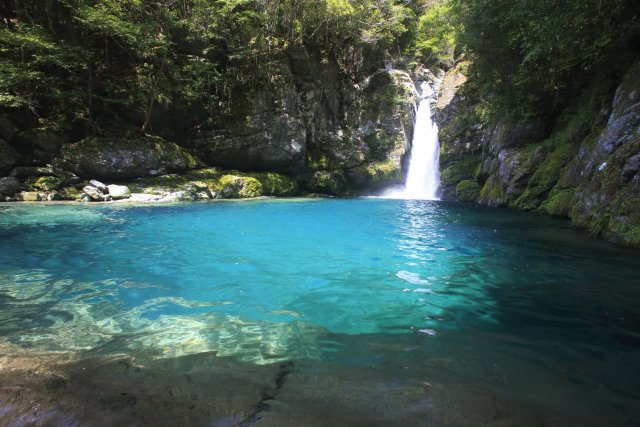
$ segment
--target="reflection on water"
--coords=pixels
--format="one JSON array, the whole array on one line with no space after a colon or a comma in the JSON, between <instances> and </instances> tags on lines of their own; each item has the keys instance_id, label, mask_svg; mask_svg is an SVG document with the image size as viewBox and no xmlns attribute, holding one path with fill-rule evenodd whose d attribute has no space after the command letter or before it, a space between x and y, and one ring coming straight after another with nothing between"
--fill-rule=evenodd
<instances>
[{"instance_id":1,"label":"reflection on water","mask_svg":"<svg viewBox=\"0 0 640 427\"><path fill-rule=\"evenodd\" d=\"M51 351L80 350L95 354L128 353L155 359L208 352L263 366L290 360L329 377L350 366L405 381L409 379L444 384L465 384L531 402L572 402L578 412L598 401L605 418L635 420L640 376L640 299L637 289L637 252L627 251L593 240L569 228L565 222L526 214L439 202L414 200L328 200L308 202L267 201L248 203L219 203L131 208L15 205L0 211L0 334L7 341L25 348Z\"/></svg>"}]
</instances>

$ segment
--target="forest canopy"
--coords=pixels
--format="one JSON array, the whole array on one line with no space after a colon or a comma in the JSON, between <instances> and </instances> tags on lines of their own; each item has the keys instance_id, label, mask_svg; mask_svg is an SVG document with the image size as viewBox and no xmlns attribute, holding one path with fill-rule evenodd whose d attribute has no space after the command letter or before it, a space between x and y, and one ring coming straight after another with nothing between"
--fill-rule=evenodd
<instances>
[{"instance_id":1,"label":"forest canopy","mask_svg":"<svg viewBox=\"0 0 640 427\"><path fill-rule=\"evenodd\" d=\"M233 88L267 84L277 76L287 50L300 45L337 61L344 75L358 81L367 63L397 62L408 68L420 65L451 67L460 56L472 62L471 72L479 95L491 101L496 111L518 117L538 115L563 105L597 72L621 69L637 55L640 36L640 4L635 0L568 0L561 2L551 0L165 0L9 0L2 3L0 31L0 108L27 111L38 118L41 127L65 129L80 121L92 127L113 109L129 109L140 114L133 119L145 130L155 107L176 104L197 108L209 114L222 107Z\"/></svg>"}]
</instances>

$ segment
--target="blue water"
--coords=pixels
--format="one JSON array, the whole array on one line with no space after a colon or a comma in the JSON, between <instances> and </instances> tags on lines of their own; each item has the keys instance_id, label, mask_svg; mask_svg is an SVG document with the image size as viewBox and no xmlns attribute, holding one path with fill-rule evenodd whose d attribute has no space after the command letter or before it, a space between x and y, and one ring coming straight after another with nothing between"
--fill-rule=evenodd
<instances>
[{"instance_id":1,"label":"blue water","mask_svg":"<svg viewBox=\"0 0 640 427\"><path fill-rule=\"evenodd\" d=\"M76 350L94 354L123 352L161 358L212 351L253 365L306 360L318 369L334 367L369 367L395 375L451 383L473 384L536 401L543 399L577 407L576 412L597 403L604 425L638 422L640 371L640 253L586 237L563 221L535 215L446 202L358 199L350 200L273 200L152 206L3 204L0 208L0 337L21 347L50 351Z\"/></svg>"}]
</instances>

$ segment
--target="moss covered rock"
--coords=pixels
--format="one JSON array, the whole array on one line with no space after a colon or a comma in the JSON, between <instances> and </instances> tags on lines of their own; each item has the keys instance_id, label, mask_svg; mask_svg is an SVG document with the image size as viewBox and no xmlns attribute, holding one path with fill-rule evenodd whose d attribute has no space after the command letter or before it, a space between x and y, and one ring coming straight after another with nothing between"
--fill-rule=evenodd
<instances>
[{"instance_id":1,"label":"moss covered rock","mask_svg":"<svg viewBox=\"0 0 640 427\"><path fill-rule=\"evenodd\" d=\"M87 138L79 142L63 146L55 163L58 168L72 171L82 177L91 178L118 180L180 172L195 168L198 164L195 158L174 143L168 142L160 138L147 136L133 139L107 138Z\"/></svg>"},{"instance_id":2,"label":"moss covered rock","mask_svg":"<svg viewBox=\"0 0 640 427\"><path fill-rule=\"evenodd\" d=\"M57 177L51 176L44 176L28 181L28 183L34 188L38 190L46 191L50 191L57 190L63 185L63 181Z\"/></svg>"},{"instance_id":3,"label":"moss covered rock","mask_svg":"<svg viewBox=\"0 0 640 427\"><path fill-rule=\"evenodd\" d=\"M554 189L549 196L540 207L539 210L545 213L555 216L567 217L574 202L575 193L575 189Z\"/></svg>"},{"instance_id":4,"label":"moss covered rock","mask_svg":"<svg viewBox=\"0 0 640 427\"><path fill-rule=\"evenodd\" d=\"M457 184L456 188L456 192L458 199L463 202L473 202L477 200L480 196L481 188L478 183L474 180L463 180Z\"/></svg>"},{"instance_id":5,"label":"moss covered rock","mask_svg":"<svg viewBox=\"0 0 640 427\"><path fill-rule=\"evenodd\" d=\"M400 164L392 160L382 162L375 162L344 171L348 182L349 187L359 192L366 191L373 191L396 184L401 184L404 180Z\"/></svg>"},{"instance_id":6,"label":"moss covered rock","mask_svg":"<svg viewBox=\"0 0 640 427\"><path fill-rule=\"evenodd\" d=\"M299 189L295 180L281 174L270 172L246 173L235 171L223 171L213 168L195 169L183 175L172 174L155 177L143 178L136 181L132 186L136 192L140 192L162 196L172 193L181 192L195 200L204 200L212 198L250 198L264 196L291 196L299 194Z\"/></svg>"},{"instance_id":7,"label":"moss covered rock","mask_svg":"<svg viewBox=\"0 0 640 427\"><path fill-rule=\"evenodd\" d=\"M316 171L313 175L307 186L311 191L324 194L335 195L344 195L349 187L343 171Z\"/></svg>"}]
</instances>

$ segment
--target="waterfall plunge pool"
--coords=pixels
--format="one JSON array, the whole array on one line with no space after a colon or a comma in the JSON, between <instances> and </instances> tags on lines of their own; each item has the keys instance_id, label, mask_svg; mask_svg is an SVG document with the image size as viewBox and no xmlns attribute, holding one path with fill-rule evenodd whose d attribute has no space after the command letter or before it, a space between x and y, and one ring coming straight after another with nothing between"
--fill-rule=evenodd
<instances>
[{"instance_id":1,"label":"waterfall plunge pool","mask_svg":"<svg viewBox=\"0 0 640 427\"><path fill-rule=\"evenodd\" d=\"M589 238L562 221L530 214L454 203L413 200L354 199L350 200L272 200L147 206L3 204L0 208L0 329L3 352L18 351L38 357L55 354L75 354L75 365L63 374L67 387L37 390L58 406L41 416L50 421L75 420L83 425L107 425L112 422L153 425L245 425L638 425L640 408L640 289L637 251L626 250ZM0 394L0 419L26 413L14 391ZM105 368L114 355L132 355L140 371L113 371ZM135 394L136 411L130 414L121 400ZM89 405L91 393L113 393L119 399L94 396L98 406ZM196 399L192 409L181 413L183 400ZM95 411L109 413L102 421L91 417Z\"/></svg>"}]
</instances>

